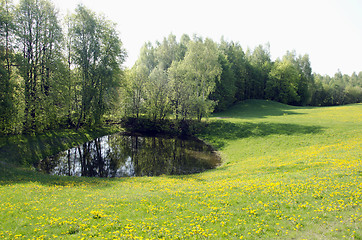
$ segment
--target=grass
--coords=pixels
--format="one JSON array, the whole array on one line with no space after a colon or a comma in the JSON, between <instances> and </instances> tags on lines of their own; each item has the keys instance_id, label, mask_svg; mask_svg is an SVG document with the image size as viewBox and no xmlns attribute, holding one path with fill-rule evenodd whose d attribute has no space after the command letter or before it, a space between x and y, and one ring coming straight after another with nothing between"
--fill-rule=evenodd
<instances>
[{"instance_id":1,"label":"grass","mask_svg":"<svg viewBox=\"0 0 362 240\"><path fill-rule=\"evenodd\" d=\"M35 163L44 158L78 145L98 137L117 132L120 129L116 126L107 126L96 129L81 129L77 131L71 129L57 130L58 131L53 130L39 135L24 135L0 136L0 162L8 164L27 166Z\"/></svg>"},{"instance_id":2,"label":"grass","mask_svg":"<svg viewBox=\"0 0 362 240\"><path fill-rule=\"evenodd\" d=\"M319 108L292 107L272 102L252 100L244 102L223 113L216 114L211 117L207 128L199 137L217 147L224 159L224 164L216 169L196 175L101 179L50 176L1 163L0 188L0 238L9 239L211 239L362 239L362 123L362 104L335 107ZM2 139L1 149L7 146Z\"/></svg>"}]
</instances>

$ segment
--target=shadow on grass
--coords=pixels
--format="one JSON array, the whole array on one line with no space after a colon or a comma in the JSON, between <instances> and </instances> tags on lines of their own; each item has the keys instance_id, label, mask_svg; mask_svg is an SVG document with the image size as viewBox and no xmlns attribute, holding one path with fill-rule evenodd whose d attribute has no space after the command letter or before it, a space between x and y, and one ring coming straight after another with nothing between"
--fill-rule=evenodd
<instances>
[{"instance_id":1,"label":"shadow on grass","mask_svg":"<svg viewBox=\"0 0 362 240\"><path fill-rule=\"evenodd\" d=\"M46 185L87 185L104 186L108 185L110 180L89 178L63 177L53 176L37 172L29 168L33 165L36 165L40 160L48 156L50 156L101 136L112 134L118 131L117 129L109 128L100 128L96 129L83 129L78 131L70 130L49 131L35 136L25 135L8 136L0 137L0 185L4 185L17 183L34 182L39 182Z\"/></svg>"},{"instance_id":2,"label":"shadow on grass","mask_svg":"<svg viewBox=\"0 0 362 240\"><path fill-rule=\"evenodd\" d=\"M22 166L26 166L35 164L45 157L53 155L70 148L91 140L95 138L114 133L117 132L112 129L106 128L101 128L93 130L88 129L76 131L72 130L48 131L48 132L32 136L33 135L21 135L4 137L0 138L0 161Z\"/></svg>"},{"instance_id":3,"label":"shadow on grass","mask_svg":"<svg viewBox=\"0 0 362 240\"><path fill-rule=\"evenodd\" d=\"M217 113L213 115L214 117L227 118L240 118L244 119L253 118L266 118L270 116L300 115L304 113L296 111L302 109L311 109L311 107L300 107L292 106L276 102L263 100L247 100L236 104L229 109L225 112Z\"/></svg>"},{"instance_id":4,"label":"shadow on grass","mask_svg":"<svg viewBox=\"0 0 362 240\"><path fill-rule=\"evenodd\" d=\"M111 185L111 183L114 179L79 177L56 176L38 172L34 170L24 168L11 165L11 164L0 162L0 186L16 184L31 183L31 182L38 183L49 186L75 186L100 187L107 187Z\"/></svg>"},{"instance_id":5,"label":"shadow on grass","mask_svg":"<svg viewBox=\"0 0 362 240\"><path fill-rule=\"evenodd\" d=\"M262 137L270 135L288 135L309 134L313 134L320 133L324 129L319 126L306 126L294 124L270 123L253 123L249 122L243 123L234 123L221 120L217 120L209 123L200 135L201 138L207 141L211 144L217 149L222 149L226 144L227 140L233 140L251 137Z\"/></svg>"}]
</instances>

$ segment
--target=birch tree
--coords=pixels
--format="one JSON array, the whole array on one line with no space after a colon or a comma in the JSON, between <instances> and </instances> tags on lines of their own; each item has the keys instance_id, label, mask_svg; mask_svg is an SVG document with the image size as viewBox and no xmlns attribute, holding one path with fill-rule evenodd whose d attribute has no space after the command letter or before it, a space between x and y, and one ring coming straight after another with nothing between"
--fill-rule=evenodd
<instances>
[{"instance_id":1,"label":"birch tree","mask_svg":"<svg viewBox=\"0 0 362 240\"><path fill-rule=\"evenodd\" d=\"M218 60L219 55L217 46L211 39L207 39L204 41L197 39L189 42L188 49L186 53L185 57L181 63L187 70L186 77L188 78L191 85L190 87L194 90L194 103L195 101L194 109L197 119L202 120L200 119L213 110L212 109L213 102L208 99L209 94L213 92L216 85L216 81L219 81L222 69Z\"/></svg>"},{"instance_id":2,"label":"birch tree","mask_svg":"<svg viewBox=\"0 0 362 240\"><path fill-rule=\"evenodd\" d=\"M57 16L57 12L54 6L50 1L44 0L21 0L16 11L17 40L19 49L23 57L19 59L18 66L21 75L24 81L24 95L25 99L24 120L24 131L36 131L48 124L47 121L48 114L54 113L54 109L47 108L47 106L54 106L54 102L51 102L51 91L52 81L54 78L54 74L58 71L57 67L60 57L59 51L62 39L62 33Z\"/></svg>"},{"instance_id":3,"label":"birch tree","mask_svg":"<svg viewBox=\"0 0 362 240\"><path fill-rule=\"evenodd\" d=\"M115 29L115 25L103 18L99 17L93 12L82 5L79 5L71 19L73 22L69 31L72 36L72 42L71 46L73 54L73 61L76 68L80 72L81 83L80 104L78 116L77 129L83 124L99 123L107 108L105 100L113 97L117 95L114 89L120 86L121 76L121 65L124 61L125 56L125 52L122 47L122 43Z\"/></svg>"}]
</instances>

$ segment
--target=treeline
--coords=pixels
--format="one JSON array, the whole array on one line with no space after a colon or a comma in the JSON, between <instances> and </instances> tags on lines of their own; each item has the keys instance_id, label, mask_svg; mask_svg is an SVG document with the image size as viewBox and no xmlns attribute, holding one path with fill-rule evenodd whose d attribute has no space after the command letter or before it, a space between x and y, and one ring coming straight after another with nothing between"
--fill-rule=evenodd
<instances>
[{"instance_id":1,"label":"treeline","mask_svg":"<svg viewBox=\"0 0 362 240\"><path fill-rule=\"evenodd\" d=\"M362 94L362 73L349 76L338 73L333 77L312 74L312 69L308 55L298 55L294 52L287 52L282 58L271 61L269 44L244 51L238 43L221 40L219 44L208 38L184 35L178 40L171 34L161 42L146 43L141 50L139 58L132 68L124 70L122 67L126 54L114 24L81 5L61 23L54 5L48 0L21 0L16 6L9 0L0 0L0 133L4 134L40 132L51 128L77 128L102 123L105 116L117 119L124 117L129 119L144 118L156 122L161 120L172 119L179 121L194 119L200 120L213 111L223 111L236 102L248 99L266 99L294 105L313 105L318 106L335 105L361 102Z\"/></svg>"},{"instance_id":2,"label":"treeline","mask_svg":"<svg viewBox=\"0 0 362 240\"><path fill-rule=\"evenodd\" d=\"M315 84L314 92L312 101L310 105L319 106L325 106L342 105L352 103L358 103L362 102L362 72L359 72L359 74L354 73L350 76L345 74L343 75L339 70L333 77L327 76L329 75L323 76L317 74L314 76Z\"/></svg>"},{"instance_id":3,"label":"treeline","mask_svg":"<svg viewBox=\"0 0 362 240\"><path fill-rule=\"evenodd\" d=\"M118 90L122 74L121 64L124 62L125 54L114 24L103 17L96 14L82 5L77 6L74 14L67 16L62 27L56 10L53 4L47 0L20 0L19 4L15 5L9 0L0 0L0 133L31 133L59 127L79 127L85 124L95 124L101 122L103 114L112 107L112 104L118 104Z\"/></svg>"},{"instance_id":4,"label":"treeline","mask_svg":"<svg viewBox=\"0 0 362 240\"><path fill-rule=\"evenodd\" d=\"M210 94L213 93L216 86L216 82L220 81L222 71L222 67L219 61L220 56L217 44L209 39L194 38L193 41L185 34L178 43L174 35L170 35L162 44L158 43L156 47L149 43L144 46L141 50L139 58L131 70L127 71L127 75L123 94L122 95L122 104L125 116L139 118L140 116L148 118L154 121L166 119L172 114L177 120L200 119L211 112L214 106L214 101L209 99Z\"/></svg>"},{"instance_id":5,"label":"treeline","mask_svg":"<svg viewBox=\"0 0 362 240\"><path fill-rule=\"evenodd\" d=\"M197 36L183 35L179 41L171 34L161 42L151 43L146 43L141 50L139 58L133 68L127 71L127 79L122 97L124 115L135 118L144 117L155 120L162 120L170 116L180 120L195 119L200 119L213 111L223 111L236 102L248 99L263 99L276 101L287 104L302 106L310 105L319 106L336 105L361 102L362 93L362 72L349 76L338 73L332 78L313 74L308 55L298 55L294 52L287 52L282 58L275 61L271 61L269 45L259 45L253 50L248 49L245 53L238 43L222 40L218 44L207 38L203 39Z\"/></svg>"}]
</instances>

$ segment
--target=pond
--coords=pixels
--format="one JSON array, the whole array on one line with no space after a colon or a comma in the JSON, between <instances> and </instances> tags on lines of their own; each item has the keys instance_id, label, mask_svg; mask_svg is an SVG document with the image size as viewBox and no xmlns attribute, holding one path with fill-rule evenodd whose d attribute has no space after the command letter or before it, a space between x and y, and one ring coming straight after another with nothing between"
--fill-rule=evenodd
<instances>
[{"instance_id":1,"label":"pond","mask_svg":"<svg viewBox=\"0 0 362 240\"><path fill-rule=\"evenodd\" d=\"M105 136L83 144L40 161L38 168L42 171L52 175L73 176L102 177L124 177L141 176L178 175L198 173L210 169L217 167L221 162L220 158L211 147L199 140L193 139L184 139L164 137L158 137L131 135L123 133Z\"/></svg>"}]
</instances>

